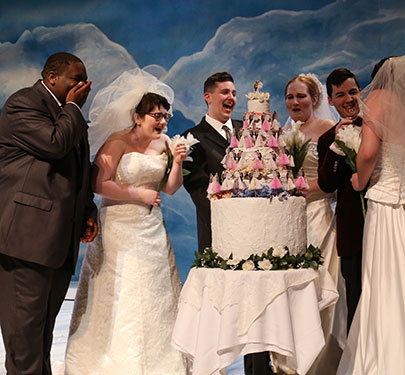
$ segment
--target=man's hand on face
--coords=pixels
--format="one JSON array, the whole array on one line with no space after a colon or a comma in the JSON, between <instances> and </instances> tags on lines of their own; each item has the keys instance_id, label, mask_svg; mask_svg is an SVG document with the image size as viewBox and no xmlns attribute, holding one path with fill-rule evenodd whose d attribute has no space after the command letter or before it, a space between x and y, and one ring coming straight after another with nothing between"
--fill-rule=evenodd
<instances>
[{"instance_id":1,"label":"man's hand on face","mask_svg":"<svg viewBox=\"0 0 405 375\"><path fill-rule=\"evenodd\" d=\"M90 91L92 81L91 80L87 82L86 83L81 81L71 89L68 93L66 97L66 102L73 102L77 104L80 108L83 106L86 101L87 98Z\"/></svg>"}]
</instances>

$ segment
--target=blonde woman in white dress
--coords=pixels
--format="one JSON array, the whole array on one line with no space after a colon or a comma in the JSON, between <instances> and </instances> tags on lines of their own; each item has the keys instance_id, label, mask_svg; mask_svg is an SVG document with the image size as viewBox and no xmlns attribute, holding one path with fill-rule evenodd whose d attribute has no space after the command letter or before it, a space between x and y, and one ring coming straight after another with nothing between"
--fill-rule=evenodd
<instances>
[{"instance_id":1,"label":"blonde woman in white dress","mask_svg":"<svg viewBox=\"0 0 405 375\"><path fill-rule=\"evenodd\" d=\"M318 161L317 144L318 138L337 123L331 120L331 116L324 91L320 82L313 73L292 78L285 86L285 99L286 107L293 121L302 121L300 129L304 134L306 140L310 140L306 157L303 166L303 170L309 185L307 200L307 242L320 248L324 259L324 265L331 275L339 292L340 296L336 306L331 306L321 312L322 327L325 335L326 344L308 374L333 374L336 370L344 344L346 336L346 324L347 312L344 288L344 282L340 270L339 258L337 254L335 209L336 197L335 193L326 193L321 190L318 184Z\"/></svg>"}]
</instances>

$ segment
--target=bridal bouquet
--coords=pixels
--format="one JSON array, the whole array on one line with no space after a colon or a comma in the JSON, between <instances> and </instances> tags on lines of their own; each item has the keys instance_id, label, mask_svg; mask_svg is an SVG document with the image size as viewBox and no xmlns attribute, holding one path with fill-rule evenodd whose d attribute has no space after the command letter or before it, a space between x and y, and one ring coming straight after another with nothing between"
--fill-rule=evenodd
<instances>
[{"instance_id":1,"label":"bridal bouquet","mask_svg":"<svg viewBox=\"0 0 405 375\"><path fill-rule=\"evenodd\" d=\"M174 158L174 151L178 144L181 143L185 144L187 152L188 157L191 152L192 146L200 142L189 132L186 137L178 135L176 135L172 138L171 138L169 143L166 148L167 162L165 170L164 175L160 183L157 191L160 192L167 181L169 176L172 169ZM183 177L191 172L184 169L183 170ZM150 205L149 214L154 206Z\"/></svg>"},{"instance_id":2,"label":"bridal bouquet","mask_svg":"<svg viewBox=\"0 0 405 375\"><path fill-rule=\"evenodd\" d=\"M286 152L293 157L294 162L292 166L288 166L292 171L294 178L298 178L298 173L302 166L307 152L308 142L309 144L310 140L305 141L305 137L304 133L300 131L300 127L303 123L300 121L296 122L292 121L291 126L292 127L285 131L279 136L285 145Z\"/></svg>"},{"instance_id":3,"label":"bridal bouquet","mask_svg":"<svg viewBox=\"0 0 405 375\"><path fill-rule=\"evenodd\" d=\"M346 156L346 162L351 168L353 172L357 173L357 167L356 163L357 155L360 145L361 141L361 131L359 127L351 125L347 125L347 126L340 128L338 132L336 137L335 142L344 153ZM364 196L364 192L362 191L358 193L360 193L360 198L362 207L363 217L365 218L366 211L365 207Z\"/></svg>"}]
</instances>

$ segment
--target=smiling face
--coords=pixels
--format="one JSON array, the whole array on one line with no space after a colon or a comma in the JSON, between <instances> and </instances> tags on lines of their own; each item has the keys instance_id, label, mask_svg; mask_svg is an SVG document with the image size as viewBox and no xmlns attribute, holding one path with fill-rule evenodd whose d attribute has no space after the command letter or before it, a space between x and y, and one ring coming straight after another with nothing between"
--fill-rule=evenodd
<instances>
[{"instance_id":1,"label":"smiling face","mask_svg":"<svg viewBox=\"0 0 405 375\"><path fill-rule=\"evenodd\" d=\"M233 82L229 81L222 82L216 82L215 88L212 92L208 91L204 93L204 97L208 105L208 115L218 121L224 123L229 120L236 104L236 90Z\"/></svg>"},{"instance_id":2,"label":"smiling face","mask_svg":"<svg viewBox=\"0 0 405 375\"><path fill-rule=\"evenodd\" d=\"M162 106L158 106L156 105L150 112L146 114L142 117L142 116L136 113L135 118L136 127L141 135L151 140L159 139L168 122L164 117L167 113L167 110ZM162 120L158 121L152 116L155 114L163 114Z\"/></svg>"},{"instance_id":3,"label":"smiling face","mask_svg":"<svg viewBox=\"0 0 405 375\"><path fill-rule=\"evenodd\" d=\"M339 86L332 85L332 97L328 97L329 104L334 106L339 113L342 118L354 118L358 115L359 111L359 105L358 101L360 97L361 92L354 79L352 78L348 78Z\"/></svg>"},{"instance_id":4,"label":"smiling face","mask_svg":"<svg viewBox=\"0 0 405 375\"><path fill-rule=\"evenodd\" d=\"M305 122L314 116L314 106L316 105L318 98L316 97L311 97L306 84L297 80L289 84L286 91L286 95L285 99L286 107L291 117L294 121L300 121Z\"/></svg>"},{"instance_id":5,"label":"smiling face","mask_svg":"<svg viewBox=\"0 0 405 375\"><path fill-rule=\"evenodd\" d=\"M45 83L56 97L64 104L67 95L69 91L81 81L86 83L87 79L87 73L85 67L82 63L78 62L72 62L66 66L64 70L59 73L55 71L49 71L45 79Z\"/></svg>"}]
</instances>

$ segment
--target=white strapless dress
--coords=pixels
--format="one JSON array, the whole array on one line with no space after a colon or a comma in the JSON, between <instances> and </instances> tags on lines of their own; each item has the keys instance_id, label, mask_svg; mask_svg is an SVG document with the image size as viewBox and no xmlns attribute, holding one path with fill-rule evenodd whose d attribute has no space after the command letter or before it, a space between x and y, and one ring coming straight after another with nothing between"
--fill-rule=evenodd
<instances>
[{"instance_id":1,"label":"white strapless dress","mask_svg":"<svg viewBox=\"0 0 405 375\"><path fill-rule=\"evenodd\" d=\"M340 269L340 260L337 253L336 240L336 226L335 213L336 195L333 193L327 193L320 191L312 194L307 200L307 239L308 243L320 248L324 261L324 265L330 274L339 293L339 299L336 304L322 311L321 314L322 326L325 336L326 345L318 357L308 374L321 375L319 374L331 375L335 374L346 339L347 315L347 311L344 282ZM318 163L317 142L310 142L308 145L308 151L303 166L305 176L308 181L317 180L318 176Z\"/></svg>"},{"instance_id":2,"label":"white strapless dress","mask_svg":"<svg viewBox=\"0 0 405 375\"><path fill-rule=\"evenodd\" d=\"M368 204L363 239L362 292L350 330L347 342L338 371L338 375L388 375L405 373L405 216L405 150L404 146L381 142L377 162L371 178L370 186L367 192Z\"/></svg>"},{"instance_id":3,"label":"white strapless dress","mask_svg":"<svg viewBox=\"0 0 405 375\"><path fill-rule=\"evenodd\" d=\"M184 356L171 346L171 337L177 311L177 302L181 285L170 244L159 207L153 207L150 214L148 205L132 201L115 201L103 199L99 212L99 233L95 241L89 245L82 268L71 324L64 365L54 366L54 374L79 375L176 375L187 374L187 365ZM167 160L166 155L147 155L133 152L123 155L117 170L116 181L141 187L156 189L163 176Z\"/></svg>"}]
</instances>

